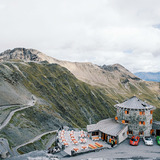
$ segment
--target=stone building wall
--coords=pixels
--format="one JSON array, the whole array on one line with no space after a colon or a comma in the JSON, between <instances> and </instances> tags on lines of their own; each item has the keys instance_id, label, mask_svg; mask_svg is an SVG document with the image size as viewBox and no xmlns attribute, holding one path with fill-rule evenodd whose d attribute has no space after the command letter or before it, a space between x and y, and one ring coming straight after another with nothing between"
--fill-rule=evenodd
<instances>
[{"instance_id":1,"label":"stone building wall","mask_svg":"<svg viewBox=\"0 0 160 160\"><path fill-rule=\"evenodd\" d=\"M140 136L142 137L145 136L150 136L150 132L152 128L151 119L152 121L152 113L151 115L150 110L145 110L145 114L140 115L140 110L129 110L128 108L129 114L125 114L125 111L128 111L120 108L117 109L117 114L118 120L116 120L120 123L124 123L123 120L125 120L125 123L128 123L128 131L132 131L133 133L133 135L138 135L139 137L139 132L144 132L144 134ZM139 124L140 121L145 123L145 125L141 124ZM129 134L129 137L133 136Z\"/></svg>"}]
</instances>

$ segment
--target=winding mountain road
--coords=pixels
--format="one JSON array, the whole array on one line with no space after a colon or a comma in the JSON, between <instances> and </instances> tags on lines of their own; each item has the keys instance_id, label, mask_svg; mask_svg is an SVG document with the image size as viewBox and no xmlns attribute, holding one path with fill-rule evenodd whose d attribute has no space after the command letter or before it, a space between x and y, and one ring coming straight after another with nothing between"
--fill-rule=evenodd
<instances>
[{"instance_id":1,"label":"winding mountain road","mask_svg":"<svg viewBox=\"0 0 160 160\"><path fill-rule=\"evenodd\" d=\"M4 141L5 139L6 143L3 143L5 149L6 148L7 148L9 152L12 155L10 156L15 156L19 155L17 151L17 149L30 143L33 143L38 140L43 136L50 133L58 132L58 130L51 130L53 131L49 131L41 134L37 136L29 141L25 143L20 145L13 148L11 152L11 149L9 147L8 142L5 138ZM8 124L15 113L22 110L26 109L30 107L33 107L35 105L36 101L37 100L33 100L31 101L26 105L17 105L22 107L20 108L16 109L10 112L6 119L5 119L3 123L0 127L0 131L1 130ZM10 108L15 106L13 105L9 105L11 106L2 106L1 109L3 108L4 109ZM2 141L1 139L0 142Z\"/></svg>"},{"instance_id":2,"label":"winding mountain road","mask_svg":"<svg viewBox=\"0 0 160 160\"><path fill-rule=\"evenodd\" d=\"M11 111L7 118L5 119L3 123L0 127L0 130L4 128L10 121L13 115L17 112L28 108L34 106L34 105L36 102L36 100L32 100L34 101L29 102L27 106L26 104L26 106L25 105L21 105L24 106L26 107L24 107ZM9 106L8 106L6 107L11 107ZM13 106L12 105L12 107L13 107Z\"/></svg>"},{"instance_id":3,"label":"winding mountain road","mask_svg":"<svg viewBox=\"0 0 160 160\"><path fill-rule=\"evenodd\" d=\"M0 106L0 110L2 110L14 107L23 107L27 105L16 104L18 105L14 104L12 105Z\"/></svg>"},{"instance_id":4,"label":"winding mountain road","mask_svg":"<svg viewBox=\"0 0 160 160\"><path fill-rule=\"evenodd\" d=\"M53 131L49 131L41 134L37 136L29 141L25 143L15 147L12 149L15 156L19 155L17 151L17 149L31 143L33 143L38 140L43 136L50 133L58 132L58 130L51 130Z\"/></svg>"},{"instance_id":5,"label":"winding mountain road","mask_svg":"<svg viewBox=\"0 0 160 160\"><path fill-rule=\"evenodd\" d=\"M36 101L37 100L33 100L31 101L26 105L12 105L4 106L0 107L1 111L2 109L6 109L17 106L21 106L21 108L16 109L10 112L6 119L5 119L3 123L0 127L0 131L1 130L8 124L15 113L22 110L26 109L30 107L33 107L35 105ZM7 149L11 156L15 155L14 154L11 150L9 146L8 141L7 139L1 138L0 140L1 146L0 150L3 152L4 151Z\"/></svg>"}]
</instances>

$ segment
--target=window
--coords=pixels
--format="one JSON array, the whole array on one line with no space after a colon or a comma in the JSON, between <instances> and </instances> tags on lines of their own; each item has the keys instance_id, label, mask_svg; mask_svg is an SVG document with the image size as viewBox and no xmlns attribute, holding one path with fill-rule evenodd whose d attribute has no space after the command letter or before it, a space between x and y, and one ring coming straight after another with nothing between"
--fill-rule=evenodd
<instances>
[{"instance_id":1,"label":"window","mask_svg":"<svg viewBox=\"0 0 160 160\"><path fill-rule=\"evenodd\" d=\"M99 134L99 132L92 132L92 136L100 135Z\"/></svg>"},{"instance_id":2,"label":"window","mask_svg":"<svg viewBox=\"0 0 160 160\"><path fill-rule=\"evenodd\" d=\"M123 125L125 123L129 123L129 121L127 120L122 120Z\"/></svg>"},{"instance_id":3,"label":"window","mask_svg":"<svg viewBox=\"0 0 160 160\"><path fill-rule=\"evenodd\" d=\"M151 119L150 122L151 125L153 123L153 119Z\"/></svg>"},{"instance_id":4,"label":"window","mask_svg":"<svg viewBox=\"0 0 160 160\"><path fill-rule=\"evenodd\" d=\"M141 131L140 130L139 135L144 135L144 133L145 132Z\"/></svg>"},{"instance_id":5,"label":"window","mask_svg":"<svg viewBox=\"0 0 160 160\"><path fill-rule=\"evenodd\" d=\"M129 123L129 121L127 120L125 120L125 123Z\"/></svg>"},{"instance_id":6,"label":"window","mask_svg":"<svg viewBox=\"0 0 160 160\"><path fill-rule=\"evenodd\" d=\"M125 136L125 132L121 135Z\"/></svg>"},{"instance_id":7,"label":"window","mask_svg":"<svg viewBox=\"0 0 160 160\"><path fill-rule=\"evenodd\" d=\"M125 123L125 120L122 120L122 123Z\"/></svg>"},{"instance_id":8,"label":"window","mask_svg":"<svg viewBox=\"0 0 160 160\"><path fill-rule=\"evenodd\" d=\"M145 111L139 111L140 116L141 115L145 115Z\"/></svg>"},{"instance_id":9,"label":"window","mask_svg":"<svg viewBox=\"0 0 160 160\"><path fill-rule=\"evenodd\" d=\"M111 136L112 140L113 139L117 138L115 136Z\"/></svg>"},{"instance_id":10,"label":"window","mask_svg":"<svg viewBox=\"0 0 160 160\"><path fill-rule=\"evenodd\" d=\"M115 117L115 120L118 120L118 117Z\"/></svg>"},{"instance_id":11,"label":"window","mask_svg":"<svg viewBox=\"0 0 160 160\"><path fill-rule=\"evenodd\" d=\"M125 114L129 114L129 111L127 110L125 110Z\"/></svg>"},{"instance_id":12,"label":"window","mask_svg":"<svg viewBox=\"0 0 160 160\"><path fill-rule=\"evenodd\" d=\"M154 133L154 129L151 129L150 132L151 135L155 134Z\"/></svg>"},{"instance_id":13,"label":"window","mask_svg":"<svg viewBox=\"0 0 160 160\"><path fill-rule=\"evenodd\" d=\"M145 121L139 121L139 125L145 125Z\"/></svg>"},{"instance_id":14,"label":"window","mask_svg":"<svg viewBox=\"0 0 160 160\"><path fill-rule=\"evenodd\" d=\"M153 114L153 110L152 111L151 109L150 114Z\"/></svg>"},{"instance_id":15,"label":"window","mask_svg":"<svg viewBox=\"0 0 160 160\"><path fill-rule=\"evenodd\" d=\"M127 133L132 135L133 133L133 131L127 131L129 132Z\"/></svg>"}]
</instances>

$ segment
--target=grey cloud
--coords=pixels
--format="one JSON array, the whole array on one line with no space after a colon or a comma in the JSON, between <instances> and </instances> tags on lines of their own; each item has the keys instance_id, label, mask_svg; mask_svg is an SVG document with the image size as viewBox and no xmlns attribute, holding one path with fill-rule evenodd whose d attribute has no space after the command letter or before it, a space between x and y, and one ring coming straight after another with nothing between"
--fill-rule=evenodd
<instances>
[{"instance_id":1,"label":"grey cloud","mask_svg":"<svg viewBox=\"0 0 160 160\"><path fill-rule=\"evenodd\" d=\"M160 48L157 50L152 52L153 56L158 57L160 58Z\"/></svg>"},{"instance_id":2,"label":"grey cloud","mask_svg":"<svg viewBox=\"0 0 160 160\"><path fill-rule=\"evenodd\" d=\"M160 14L159 10L160 2L159 0L85 0L44 0L6 0L4 1L0 1L0 17L1 21L0 32L0 52L10 48L11 49L17 47L35 48L53 57L60 59L74 61L90 61L99 65L108 64L119 63L123 65L131 71L160 71L160 58L159 54L160 30L155 27L155 24L159 24L160 20Z\"/></svg>"}]
</instances>

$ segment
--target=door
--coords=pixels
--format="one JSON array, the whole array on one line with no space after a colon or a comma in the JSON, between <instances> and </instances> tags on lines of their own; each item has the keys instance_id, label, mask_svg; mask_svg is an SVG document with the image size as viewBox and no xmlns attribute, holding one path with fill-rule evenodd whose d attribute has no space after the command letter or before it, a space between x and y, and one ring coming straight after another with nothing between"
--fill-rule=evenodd
<instances>
[{"instance_id":1,"label":"door","mask_svg":"<svg viewBox=\"0 0 160 160\"><path fill-rule=\"evenodd\" d=\"M107 143L107 134L105 134L105 140Z\"/></svg>"},{"instance_id":2,"label":"door","mask_svg":"<svg viewBox=\"0 0 160 160\"><path fill-rule=\"evenodd\" d=\"M156 136L160 136L160 129L158 130L157 128L156 132Z\"/></svg>"},{"instance_id":3,"label":"door","mask_svg":"<svg viewBox=\"0 0 160 160\"><path fill-rule=\"evenodd\" d=\"M105 138L105 134L103 133L101 133L101 139L104 140Z\"/></svg>"}]
</instances>

